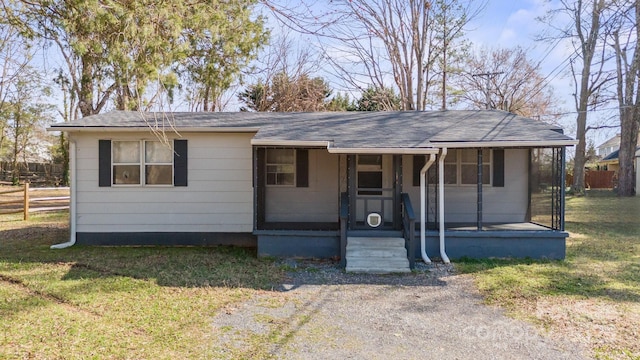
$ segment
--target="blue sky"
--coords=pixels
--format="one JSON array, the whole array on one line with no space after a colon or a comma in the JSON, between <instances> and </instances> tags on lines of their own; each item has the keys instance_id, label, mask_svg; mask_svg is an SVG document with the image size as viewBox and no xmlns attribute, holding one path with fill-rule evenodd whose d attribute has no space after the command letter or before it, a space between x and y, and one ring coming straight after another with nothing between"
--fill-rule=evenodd
<instances>
[{"instance_id":1,"label":"blue sky","mask_svg":"<svg viewBox=\"0 0 640 360\"><path fill-rule=\"evenodd\" d=\"M488 0L485 10L471 23L467 32L467 36L474 46L501 47L508 47L521 46L528 51L533 62L541 61L541 71L544 76L548 76L548 81L563 102L562 106L564 111L569 112L574 110L572 94L573 90L571 79L566 75L566 60L569 53L568 47L561 43L553 47L548 44L534 41L535 36L545 29L544 25L537 21L536 17L544 15L550 3L546 0L517 0L505 1ZM597 145L616 133L616 129L611 130L601 130L587 135ZM572 134L575 122L575 114L567 114L561 121L566 133ZM45 63L47 68L51 69L61 67L55 62L57 57L47 53L39 60ZM232 104L228 110L235 112L238 108L237 104ZM601 115L596 113L589 116L593 119ZM311 39L303 36L303 42ZM291 0L290 4L296 1Z\"/></svg>"},{"instance_id":2,"label":"blue sky","mask_svg":"<svg viewBox=\"0 0 640 360\"><path fill-rule=\"evenodd\" d=\"M475 21L467 35L474 45L478 45L494 47L509 47L520 46L528 50L530 59L534 62L540 62L542 75L548 78L548 82L562 102L563 111L569 113L561 118L561 124L565 128L565 132L574 136L576 116L573 95L574 90L572 80L568 73L569 68L567 59L572 51L567 42L561 42L554 46L546 43L535 41L535 36L546 30L546 26L535 19L545 14L554 1L536 0L489 1L485 10ZM590 132L586 135L596 146L605 141L619 131L618 129L604 129ZM595 123L610 123L611 112L596 112L588 114L589 121Z\"/></svg>"}]
</instances>

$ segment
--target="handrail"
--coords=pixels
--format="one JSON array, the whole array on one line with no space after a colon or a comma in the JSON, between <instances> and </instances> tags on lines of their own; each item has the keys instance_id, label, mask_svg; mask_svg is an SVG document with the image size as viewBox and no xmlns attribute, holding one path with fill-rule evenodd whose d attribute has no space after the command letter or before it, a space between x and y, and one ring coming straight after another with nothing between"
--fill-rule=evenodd
<instances>
[{"instance_id":1,"label":"handrail","mask_svg":"<svg viewBox=\"0 0 640 360\"><path fill-rule=\"evenodd\" d=\"M415 269L415 224L416 218L411 202L409 194L405 193L401 193L402 203L402 208L403 230L405 241L405 246L409 260L410 269Z\"/></svg>"},{"instance_id":2,"label":"handrail","mask_svg":"<svg viewBox=\"0 0 640 360\"><path fill-rule=\"evenodd\" d=\"M349 200L348 193L342 192L340 198L340 263L342 267L346 267L346 256L347 236L347 232L349 213Z\"/></svg>"}]
</instances>

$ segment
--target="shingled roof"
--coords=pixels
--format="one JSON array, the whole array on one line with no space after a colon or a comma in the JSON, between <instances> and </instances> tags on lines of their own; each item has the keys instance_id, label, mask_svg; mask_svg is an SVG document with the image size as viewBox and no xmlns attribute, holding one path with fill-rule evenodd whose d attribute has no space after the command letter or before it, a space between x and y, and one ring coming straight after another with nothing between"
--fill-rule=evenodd
<instances>
[{"instance_id":1,"label":"shingled roof","mask_svg":"<svg viewBox=\"0 0 640 360\"><path fill-rule=\"evenodd\" d=\"M148 113L125 111L115 111L83 118L72 122L55 124L49 128L54 131L114 131L143 130L152 128L169 130L173 128L181 132L206 132L237 131L256 132L252 144L259 145L324 144L333 149L360 149L395 148L412 149L444 147L521 146L559 146L574 145L575 141L562 133L562 128L499 110L451 110L447 111L401 112L326 112L304 113L260 113L240 112L230 113L210 112Z\"/></svg>"}]
</instances>

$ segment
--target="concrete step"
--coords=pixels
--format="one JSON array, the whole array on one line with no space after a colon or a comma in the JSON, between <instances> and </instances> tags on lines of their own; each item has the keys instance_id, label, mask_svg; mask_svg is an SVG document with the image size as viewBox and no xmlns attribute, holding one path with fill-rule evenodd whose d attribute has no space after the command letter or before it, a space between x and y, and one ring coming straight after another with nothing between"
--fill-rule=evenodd
<instances>
[{"instance_id":1,"label":"concrete step","mask_svg":"<svg viewBox=\"0 0 640 360\"><path fill-rule=\"evenodd\" d=\"M404 247L405 242L404 238L388 237L347 237L347 250L350 247Z\"/></svg>"},{"instance_id":2,"label":"concrete step","mask_svg":"<svg viewBox=\"0 0 640 360\"><path fill-rule=\"evenodd\" d=\"M408 259L392 258L394 259L384 258L347 258L346 272L378 273L405 273L410 272Z\"/></svg>"},{"instance_id":3,"label":"concrete step","mask_svg":"<svg viewBox=\"0 0 640 360\"><path fill-rule=\"evenodd\" d=\"M383 274L386 273L403 273L410 272L409 263L407 256L407 252L404 246L405 242L403 238L399 237L348 237L347 241L346 262L346 272L371 273Z\"/></svg>"},{"instance_id":4,"label":"concrete step","mask_svg":"<svg viewBox=\"0 0 640 360\"><path fill-rule=\"evenodd\" d=\"M407 250L403 247L356 247L354 246L350 248L348 246L346 253L347 259L352 257L355 258L366 258L370 257L383 258L407 258Z\"/></svg>"},{"instance_id":5,"label":"concrete step","mask_svg":"<svg viewBox=\"0 0 640 360\"><path fill-rule=\"evenodd\" d=\"M364 268L348 267L345 272L356 273L381 274L404 273L411 273L409 267L395 268L396 269L390 268L381 269L371 268Z\"/></svg>"},{"instance_id":6,"label":"concrete step","mask_svg":"<svg viewBox=\"0 0 640 360\"><path fill-rule=\"evenodd\" d=\"M386 258L358 257L356 258L347 258L347 267L370 267L375 268L394 267L400 267L409 266L408 258Z\"/></svg>"}]
</instances>

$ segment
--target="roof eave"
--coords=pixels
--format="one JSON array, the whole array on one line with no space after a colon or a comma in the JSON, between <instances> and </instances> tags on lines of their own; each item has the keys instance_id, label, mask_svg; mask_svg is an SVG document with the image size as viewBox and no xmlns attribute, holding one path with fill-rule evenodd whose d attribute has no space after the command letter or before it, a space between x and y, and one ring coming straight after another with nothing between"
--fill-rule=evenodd
<instances>
[{"instance_id":1,"label":"roof eave","mask_svg":"<svg viewBox=\"0 0 640 360\"><path fill-rule=\"evenodd\" d=\"M546 147L569 146L577 145L578 141L576 140L548 140L544 141L485 141L463 142L434 142L430 143L435 147L442 148L487 148L516 147Z\"/></svg>"},{"instance_id":2,"label":"roof eave","mask_svg":"<svg viewBox=\"0 0 640 360\"><path fill-rule=\"evenodd\" d=\"M361 148L337 148L329 147L328 150L329 153L338 154L375 154L414 155L420 155L437 154L440 150L437 148Z\"/></svg>"},{"instance_id":3,"label":"roof eave","mask_svg":"<svg viewBox=\"0 0 640 360\"><path fill-rule=\"evenodd\" d=\"M255 127L169 127L152 127L146 126L124 127L102 126L54 126L47 127L47 131L78 132L131 132L152 131L156 132L161 131L174 131L187 133L191 132L224 133L255 133L259 131L259 128Z\"/></svg>"},{"instance_id":4,"label":"roof eave","mask_svg":"<svg viewBox=\"0 0 640 360\"><path fill-rule=\"evenodd\" d=\"M299 140L284 140L262 139L255 139L255 138L251 140L251 145L256 146L271 146L294 147L319 147L328 148L330 141Z\"/></svg>"}]
</instances>

